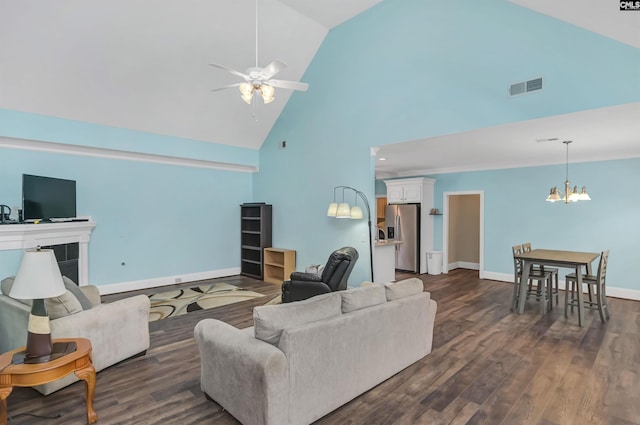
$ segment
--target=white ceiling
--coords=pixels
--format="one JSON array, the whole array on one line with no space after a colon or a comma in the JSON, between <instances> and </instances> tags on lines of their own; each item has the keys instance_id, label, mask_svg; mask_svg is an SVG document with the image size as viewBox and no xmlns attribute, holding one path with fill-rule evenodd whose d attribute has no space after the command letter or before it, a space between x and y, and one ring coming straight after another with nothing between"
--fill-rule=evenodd
<instances>
[{"instance_id":1,"label":"white ceiling","mask_svg":"<svg viewBox=\"0 0 640 425\"><path fill-rule=\"evenodd\" d=\"M207 65L216 62L241 71L255 65L255 0L121 0L99 1L71 0L0 0L0 107L14 110L255 149L259 148L291 95L291 91L278 89L274 103L265 106L259 101L255 109L241 100L238 91L233 89L212 93L210 89L237 82L239 78ZM299 81L330 28L376 4L382 0L259 0L259 66L265 66L277 58L289 65L277 75L278 79Z\"/></svg>"},{"instance_id":2,"label":"white ceiling","mask_svg":"<svg viewBox=\"0 0 640 425\"><path fill-rule=\"evenodd\" d=\"M620 11L619 6L620 2L615 0L508 0L511 2L538 12L627 44L640 48L640 14L636 11Z\"/></svg>"},{"instance_id":3,"label":"white ceiling","mask_svg":"<svg viewBox=\"0 0 640 425\"><path fill-rule=\"evenodd\" d=\"M255 4L253 0L118 0L88 2L84 0L60 0L45 2L38 0L0 0L0 108L8 109L255 149L260 147L291 95L289 90L277 90L275 103L253 107L242 102L236 89L213 93L209 89L237 82L239 78L207 65L216 62L243 71L255 63ZM498 167L522 162L522 148L527 152L527 162L536 163L544 160L555 161L562 147L530 142L536 138L555 137L574 139L571 154L578 161L581 149L591 150L589 136L598 133L610 152L628 152L629 133L639 134L637 128L624 129L618 115L605 111L586 111L582 117L573 114L457 135L387 146L380 151L390 158L379 170L397 174L412 170L444 170L481 164ZM383 0L259 0L259 65L263 66L275 59L283 60L289 66L278 75L277 79L300 80L329 30ZM618 11L618 1L593 0L509 0L514 3L634 46L640 47L640 13ZM595 121L595 113L600 125L583 135L574 132L577 120L583 128ZM617 111L622 114L638 113L635 105ZM418 152L426 152L419 164L412 164ZM438 152L449 152L435 164L436 148ZM465 149L449 149L459 142ZM517 145L519 156L508 150Z\"/></svg>"},{"instance_id":4,"label":"white ceiling","mask_svg":"<svg viewBox=\"0 0 640 425\"><path fill-rule=\"evenodd\" d=\"M397 177L467 171L508 168L566 163L566 148L562 141L572 140L569 150L570 162L581 162L636 157L640 156L640 103L622 105L527 121L472 131L383 146L377 153L376 174L377 178Z\"/></svg>"}]
</instances>

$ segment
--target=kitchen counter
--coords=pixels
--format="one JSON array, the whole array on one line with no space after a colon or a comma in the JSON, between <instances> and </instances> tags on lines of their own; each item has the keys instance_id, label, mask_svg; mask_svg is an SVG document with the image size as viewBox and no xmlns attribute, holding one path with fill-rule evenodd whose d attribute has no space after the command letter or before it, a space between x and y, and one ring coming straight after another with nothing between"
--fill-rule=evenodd
<instances>
[{"instance_id":1,"label":"kitchen counter","mask_svg":"<svg viewBox=\"0 0 640 425\"><path fill-rule=\"evenodd\" d=\"M396 246L403 243L402 241L396 240L378 240L375 242L374 257L374 282L384 284L395 281L396 255Z\"/></svg>"},{"instance_id":2,"label":"kitchen counter","mask_svg":"<svg viewBox=\"0 0 640 425\"><path fill-rule=\"evenodd\" d=\"M376 240L375 242L375 246L378 247L378 246L393 245L398 245L403 243L403 241L397 240Z\"/></svg>"}]
</instances>

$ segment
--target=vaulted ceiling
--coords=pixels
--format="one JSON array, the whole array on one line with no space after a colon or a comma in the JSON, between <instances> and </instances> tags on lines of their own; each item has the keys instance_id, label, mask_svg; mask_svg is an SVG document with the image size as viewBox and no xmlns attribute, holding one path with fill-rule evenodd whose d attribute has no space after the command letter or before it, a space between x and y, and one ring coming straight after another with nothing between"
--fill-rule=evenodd
<instances>
[{"instance_id":1,"label":"vaulted ceiling","mask_svg":"<svg viewBox=\"0 0 640 425\"><path fill-rule=\"evenodd\" d=\"M79 0L57 0L53 2L0 0L0 108L9 109L217 143L258 149L291 95L289 90L277 90L273 104L250 106L241 100L237 89L213 93L210 89L240 81L237 77L209 66L209 62L223 64L243 72L255 64L256 4L254 0L159 0L151 2L143 0L117 0L90 2ZM261 67L278 58L288 65L276 78L290 80L300 80L329 30L381 0L322 0L260 0L258 4L258 62Z\"/></svg>"},{"instance_id":2,"label":"vaulted ceiling","mask_svg":"<svg viewBox=\"0 0 640 425\"><path fill-rule=\"evenodd\" d=\"M260 147L291 96L302 96L306 94L277 89L274 103L264 106L260 100L253 105L244 104L235 88L213 93L211 89L240 81L238 77L212 67L208 63L223 64L240 71L255 65L256 49L255 0L159 0L152 2L140 0L118 0L91 2L80 0L57 0L53 3L34 0L0 0L0 108L8 109L253 149ZM258 0L258 65L263 66L277 58L289 65L275 78L300 81L328 32L333 28L374 6L383 0ZM640 13L618 11L618 2L568 0L561 2L546 0L509 0L516 4L636 47L640 47ZM531 139L562 134L562 123L554 122L554 132L530 134ZM401 155L407 148L397 144L398 165L411 156ZM407 172L395 166L387 165L389 174ZM394 144L382 149L387 155L393 154ZM411 141L418 150L418 141ZM495 134L490 139L501 139Z\"/></svg>"}]
</instances>

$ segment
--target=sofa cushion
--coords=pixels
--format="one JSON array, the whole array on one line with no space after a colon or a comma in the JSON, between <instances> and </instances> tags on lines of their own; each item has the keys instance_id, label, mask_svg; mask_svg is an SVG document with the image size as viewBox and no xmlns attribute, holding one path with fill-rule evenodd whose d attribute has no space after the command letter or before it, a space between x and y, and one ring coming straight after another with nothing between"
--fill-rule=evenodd
<instances>
[{"instance_id":1,"label":"sofa cushion","mask_svg":"<svg viewBox=\"0 0 640 425\"><path fill-rule=\"evenodd\" d=\"M385 293L385 286L374 284L346 290L339 292L342 296L342 306L341 304L342 313L347 313L372 306L385 303L387 301Z\"/></svg>"},{"instance_id":2,"label":"sofa cushion","mask_svg":"<svg viewBox=\"0 0 640 425\"><path fill-rule=\"evenodd\" d=\"M416 278L410 278L398 282L386 284L385 289L387 301L391 301L424 292L424 287L423 283L420 279Z\"/></svg>"},{"instance_id":3,"label":"sofa cushion","mask_svg":"<svg viewBox=\"0 0 640 425\"><path fill-rule=\"evenodd\" d=\"M72 293L79 302L83 310L87 310L92 308L92 303L76 283L66 276L62 276L65 287L68 291Z\"/></svg>"},{"instance_id":4,"label":"sofa cushion","mask_svg":"<svg viewBox=\"0 0 640 425\"><path fill-rule=\"evenodd\" d=\"M52 320L63 317L83 311L83 306L73 293L67 289L61 296L49 298L45 299L45 303L49 317ZM3 295L9 296L12 287L15 279L15 276L4 278L0 284L0 289ZM32 300L22 299L15 299L25 305L32 306ZM72 285L76 286L70 279L69 281ZM65 287L67 287L67 282L65 282ZM86 298L83 293L83 297Z\"/></svg>"},{"instance_id":5,"label":"sofa cushion","mask_svg":"<svg viewBox=\"0 0 640 425\"><path fill-rule=\"evenodd\" d=\"M276 305L267 305L255 307L253 313L255 332L256 338L274 345L278 345L281 334L284 329L301 325L335 316L340 315L341 311L342 298L339 292L319 295L302 301Z\"/></svg>"}]
</instances>

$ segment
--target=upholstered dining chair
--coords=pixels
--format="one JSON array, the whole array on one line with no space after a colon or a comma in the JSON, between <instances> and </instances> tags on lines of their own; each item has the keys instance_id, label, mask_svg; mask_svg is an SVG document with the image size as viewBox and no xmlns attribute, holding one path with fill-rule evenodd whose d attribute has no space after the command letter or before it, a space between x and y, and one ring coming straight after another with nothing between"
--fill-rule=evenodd
<instances>
[{"instance_id":1,"label":"upholstered dining chair","mask_svg":"<svg viewBox=\"0 0 640 425\"><path fill-rule=\"evenodd\" d=\"M556 305L559 305L559 292L558 273L558 269L553 267L533 265L533 269L542 274L546 272L551 273L552 281L552 295L555 295L556 301ZM522 249L524 253L532 251L532 245L529 241L528 243L522 243ZM551 302L551 307L553 305Z\"/></svg>"},{"instance_id":2,"label":"upholstered dining chair","mask_svg":"<svg viewBox=\"0 0 640 425\"><path fill-rule=\"evenodd\" d=\"M606 272L609 254L609 249L601 252L597 273L596 275L583 275L582 279L582 283L588 285L589 291L589 300L584 302L584 307L598 310L601 320L603 323L610 318L609 312L606 299ZM565 277L566 286L565 301L565 317L568 317L568 307L570 306L573 312L573 307L578 307L577 291L583 289L577 287L577 277L575 273L571 273ZM595 302L592 297L592 288L595 296Z\"/></svg>"},{"instance_id":3,"label":"upholstered dining chair","mask_svg":"<svg viewBox=\"0 0 640 425\"><path fill-rule=\"evenodd\" d=\"M551 273L545 270L544 272L532 268L529 277L528 282L522 282L523 262L515 257L523 252L522 245L514 245L512 249L514 265L514 290L511 305L511 311L516 311L519 301L520 285L524 284L528 286L526 293L527 298L535 296L536 300L541 302L540 307L541 314L545 314L547 310L550 310L552 305L551 286ZM536 281L536 285L532 284Z\"/></svg>"},{"instance_id":4,"label":"upholstered dining chair","mask_svg":"<svg viewBox=\"0 0 640 425\"><path fill-rule=\"evenodd\" d=\"M331 253L321 275L310 273L294 272L290 274L290 279L282 283L282 302L285 303L307 299L317 295L346 289L348 278L359 256L358 251L352 247L343 247Z\"/></svg>"}]
</instances>

